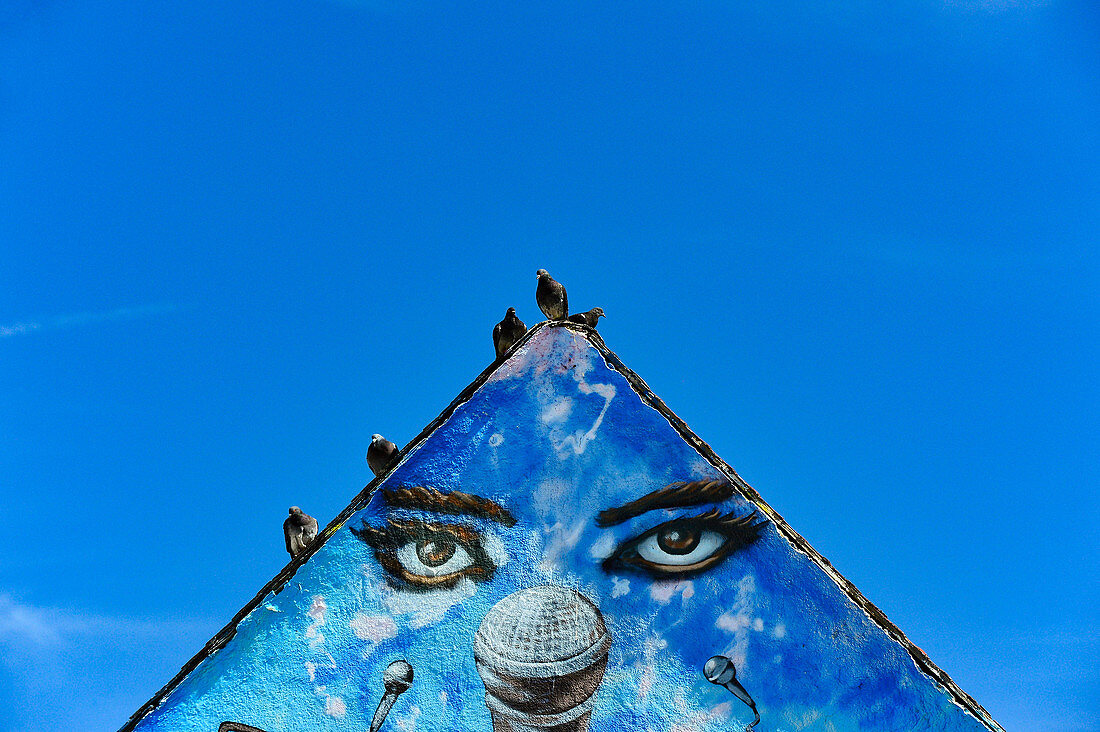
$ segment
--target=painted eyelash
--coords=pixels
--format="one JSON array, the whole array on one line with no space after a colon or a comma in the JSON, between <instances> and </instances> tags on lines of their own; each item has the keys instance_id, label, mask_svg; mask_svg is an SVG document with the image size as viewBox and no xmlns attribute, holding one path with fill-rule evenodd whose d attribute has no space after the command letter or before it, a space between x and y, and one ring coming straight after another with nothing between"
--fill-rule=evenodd
<instances>
[{"instance_id":1,"label":"painted eyelash","mask_svg":"<svg viewBox=\"0 0 1100 732\"><path fill-rule=\"evenodd\" d=\"M752 544L758 539L766 523L755 511L743 516L732 513L723 515L716 508L701 514L671 519L651 528L637 536L620 543L613 553L602 562L604 571L619 570L641 571L657 577L677 575L684 576L708 570L716 566L731 554ZM695 531L711 531L721 534L725 540L714 553L682 569L670 569L671 565L661 565L642 559L637 552L637 547L650 538L677 525L684 525Z\"/></svg>"},{"instance_id":2,"label":"painted eyelash","mask_svg":"<svg viewBox=\"0 0 1100 732\"><path fill-rule=\"evenodd\" d=\"M471 527L458 524L446 524L413 520L389 519L383 529L364 524L362 529L351 529L355 535L373 547L387 544L399 546L406 541L428 539L441 536L468 546L480 545L480 534Z\"/></svg>"},{"instance_id":3,"label":"painted eyelash","mask_svg":"<svg viewBox=\"0 0 1100 732\"><path fill-rule=\"evenodd\" d=\"M718 526L737 531L744 530L754 531L753 539L758 538L759 532L766 523L756 511L743 516L738 516L734 513L730 513L723 516L717 508L694 517L685 517L667 522L654 528L658 528L674 521L693 520L708 522L713 522L711 526Z\"/></svg>"},{"instance_id":4,"label":"painted eyelash","mask_svg":"<svg viewBox=\"0 0 1100 732\"><path fill-rule=\"evenodd\" d=\"M431 523L413 520L407 521L390 519L385 527L379 528L364 523L361 529L351 528L353 534L373 549L376 560L390 578L406 589L421 591L454 587L464 577L481 583L492 578L496 566L488 556L481 544L481 536L476 530L463 525ZM470 565L449 575L433 577L414 574L404 567L397 557L397 551L408 542L441 539L454 543L468 553L472 561Z\"/></svg>"}]
</instances>

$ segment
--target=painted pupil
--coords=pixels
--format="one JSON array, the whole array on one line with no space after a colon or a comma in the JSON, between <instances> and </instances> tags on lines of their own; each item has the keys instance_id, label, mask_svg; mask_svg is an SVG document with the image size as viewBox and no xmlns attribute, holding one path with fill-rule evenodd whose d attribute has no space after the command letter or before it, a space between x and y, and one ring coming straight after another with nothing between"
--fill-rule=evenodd
<instances>
[{"instance_id":1,"label":"painted pupil","mask_svg":"<svg viewBox=\"0 0 1100 732\"><path fill-rule=\"evenodd\" d=\"M442 565L448 561L455 553L455 545L453 542L430 539L417 541L416 550L418 559L424 564L429 567L437 567Z\"/></svg>"},{"instance_id":2,"label":"painted pupil","mask_svg":"<svg viewBox=\"0 0 1100 732\"><path fill-rule=\"evenodd\" d=\"M699 532L684 526L673 526L665 529L657 535L657 543L661 550L671 555L682 555L690 553L698 546L700 539Z\"/></svg>"}]
</instances>

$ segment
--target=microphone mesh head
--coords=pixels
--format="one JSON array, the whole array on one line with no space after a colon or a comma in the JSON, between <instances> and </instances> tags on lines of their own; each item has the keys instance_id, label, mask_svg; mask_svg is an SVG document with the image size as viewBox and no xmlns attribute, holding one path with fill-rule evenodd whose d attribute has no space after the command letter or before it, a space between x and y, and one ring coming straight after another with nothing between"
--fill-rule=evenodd
<instances>
[{"instance_id":1,"label":"microphone mesh head","mask_svg":"<svg viewBox=\"0 0 1100 732\"><path fill-rule=\"evenodd\" d=\"M709 659L704 666L703 673L706 679L710 682L719 685L724 685L736 678L736 669L732 661L728 658L724 656L714 656Z\"/></svg>"},{"instance_id":2,"label":"microphone mesh head","mask_svg":"<svg viewBox=\"0 0 1100 732\"><path fill-rule=\"evenodd\" d=\"M392 663L384 670L382 675L384 687L387 692L391 692L395 691L400 693L406 690L411 686L413 678L413 669L411 665L404 660L399 660Z\"/></svg>"}]
</instances>

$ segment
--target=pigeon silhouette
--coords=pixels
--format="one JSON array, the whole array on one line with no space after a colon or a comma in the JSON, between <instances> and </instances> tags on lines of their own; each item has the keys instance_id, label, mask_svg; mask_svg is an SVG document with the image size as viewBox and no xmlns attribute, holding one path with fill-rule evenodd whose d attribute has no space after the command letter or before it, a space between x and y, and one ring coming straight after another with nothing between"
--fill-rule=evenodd
<instances>
[{"instance_id":1,"label":"pigeon silhouette","mask_svg":"<svg viewBox=\"0 0 1100 732\"><path fill-rule=\"evenodd\" d=\"M291 557L295 557L304 550L317 535L318 531L318 523L316 519L306 514L297 506L291 506L289 510L289 516L284 521L283 528L286 548Z\"/></svg>"},{"instance_id":2,"label":"pigeon silhouette","mask_svg":"<svg viewBox=\"0 0 1100 732\"><path fill-rule=\"evenodd\" d=\"M370 468L375 475L380 475L391 463L398 452L397 446L392 442L386 439L381 434L374 434L370 445L367 451L366 459Z\"/></svg>"},{"instance_id":3,"label":"pigeon silhouette","mask_svg":"<svg viewBox=\"0 0 1100 732\"><path fill-rule=\"evenodd\" d=\"M568 321L588 325L589 327L596 328L599 317L606 317L603 309L599 307L595 307L585 312L575 314L568 317Z\"/></svg>"},{"instance_id":4,"label":"pigeon silhouette","mask_svg":"<svg viewBox=\"0 0 1100 732\"><path fill-rule=\"evenodd\" d=\"M518 318L514 307L509 307L505 316L493 329L493 338L497 359L503 359L505 355L527 331L526 325Z\"/></svg>"},{"instance_id":5,"label":"pigeon silhouette","mask_svg":"<svg viewBox=\"0 0 1100 732\"><path fill-rule=\"evenodd\" d=\"M536 293L536 300L540 309L549 320L560 320L566 318L568 314L568 302L566 290L562 284L553 279L545 269L537 270L538 282Z\"/></svg>"}]
</instances>

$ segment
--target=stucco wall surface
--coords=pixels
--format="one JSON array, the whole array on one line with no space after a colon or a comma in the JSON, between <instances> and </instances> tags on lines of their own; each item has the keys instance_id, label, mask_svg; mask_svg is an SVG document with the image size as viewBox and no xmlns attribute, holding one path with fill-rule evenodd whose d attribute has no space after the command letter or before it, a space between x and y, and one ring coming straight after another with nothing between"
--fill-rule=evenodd
<instances>
[{"instance_id":1,"label":"stucco wall surface","mask_svg":"<svg viewBox=\"0 0 1100 732\"><path fill-rule=\"evenodd\" d=\"M503 667L477 669L475 635L492 608L517 591L544 586L573 589L599 610L588 612L582 601L557 630L502 603L497 609L526 633L517 643L554 631L554 642L596 646L599 620L609 639L605 669L589 702L559 683L551 695L573 693L571 703L588 703L591 729L717 732L742 728L754 719L750 707L727 689L703 678L703 665L714 655L727 656L761 715L757 730L986 730L808 556L794 548L758 508L736 491L725 491L726 478L633 390L629 382L575 329L546 327L537 332L425 441L407 455L382 486L287 582L240 622L232 641L203 661L137 726L138 730L213 732L230 720L272 732L367 730L383 693L382 672L393 660L406 659L416 671L411 687L396 699L382 730L487 732L494 728L482 675ZM438 497L453 494L466 495L465 508Z\"/></svg>"}]
</instances>

